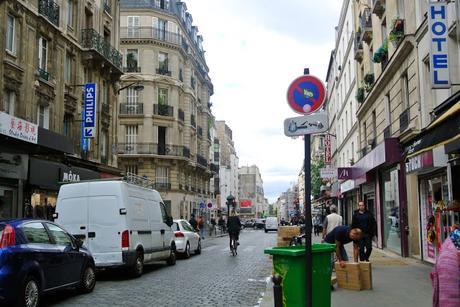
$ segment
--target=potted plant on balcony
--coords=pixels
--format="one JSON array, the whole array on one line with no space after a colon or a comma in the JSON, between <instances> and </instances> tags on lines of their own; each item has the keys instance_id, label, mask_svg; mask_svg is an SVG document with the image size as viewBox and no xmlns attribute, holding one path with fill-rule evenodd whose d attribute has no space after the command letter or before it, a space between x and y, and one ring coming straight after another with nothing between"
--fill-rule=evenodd
<instances>
[{"instance_id":1,"label":"potted plant on balcony","mask_svg":"<svg viewBox=\"0 0 460 307\"><path fill-rule=\"evenodd\" d=\"M374 54L372 60L375 63L381 63L386 61L388 57L388 39L385 39L381 47L380 46Z\"/></svg>"},{"instance_id":2,"label":"potted plant on balcony","mask_svg":"<svg viewBox=\"0 0 460 307\"><path fill-rule=\"evenodd\" d=\"M367 73L364 77L364 87L367 92L370 92L373 86L375 80L374 79L374 74L372 73Z\"/></svg>"},{"instance_id":3,"label":"potted plant on balcony","mask_svg":"<svg viewBox=\"0 0 460 307\"><path fill-rule=\"evenodd\" d=\"M399 18L395 18L392 22L392 29L390 33L388 38L391 43L396 47L397 47L404 36L404 20Z\"/></svg>"},{"instance_id":4,"label":"potted plant on balcony","mask_svg":"<svg viewBox=\"0 0 460 307\"><path fill-rule=\"evenodd\" d=\"M364 87L358 87L356 95L356 100L357 98L358 103L360 103L364 102L364 97L365 91Z\"/></svg>"}]
</instances>

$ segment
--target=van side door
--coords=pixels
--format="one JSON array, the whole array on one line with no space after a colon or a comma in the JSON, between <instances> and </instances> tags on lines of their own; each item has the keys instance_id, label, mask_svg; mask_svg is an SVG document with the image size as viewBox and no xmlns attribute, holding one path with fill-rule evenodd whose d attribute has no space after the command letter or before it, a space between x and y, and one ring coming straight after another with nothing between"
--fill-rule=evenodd
<instances>
[{"instance_id":1,"label":"van side door","mask_svg":"<svg viewBox=\"0 0 460 307\"><path fill-rule=\"evenodd\" d=\"M162 225L162 218L161 214L160 205L158 201L149 199L149 217L151 230L152 242L153 246L152 247L154 253L153 257L158 259L162 258L163 247L162 230L164 228Z\"/></svg>"},{"instance_id":2,"label":"van side door","mask_svg":"<svg viewBox=\"0 0 460 307\"><path fill-rule=\"evenodd\" d=\"M160 206L162 221L162 226L161 224L162 230L162 238L163 246L165 250L165 255L168 256L169 254L169 248L172 240L172 236L173 236L171 228L167 223L168 223L168 219L172 220L172 218L167 213L165 204L162 202L160 202Z\"/></svg>"}]
</instances>

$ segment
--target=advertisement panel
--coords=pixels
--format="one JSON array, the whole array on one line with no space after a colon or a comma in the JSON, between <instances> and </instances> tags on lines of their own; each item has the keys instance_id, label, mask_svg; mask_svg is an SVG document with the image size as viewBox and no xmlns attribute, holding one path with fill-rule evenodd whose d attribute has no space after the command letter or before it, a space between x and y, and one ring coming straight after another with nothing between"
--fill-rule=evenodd
<instances>
[{"instance_id":1,"label":"advertisement panel","mask_svg":"<svg viewBox=\"0 0 460 307\"><path fill-rule=\"evenodd\" d=\"M248 208L252 207L252 201L250 200L240 200L240 208Z\"/></svg>"}]
</instances>

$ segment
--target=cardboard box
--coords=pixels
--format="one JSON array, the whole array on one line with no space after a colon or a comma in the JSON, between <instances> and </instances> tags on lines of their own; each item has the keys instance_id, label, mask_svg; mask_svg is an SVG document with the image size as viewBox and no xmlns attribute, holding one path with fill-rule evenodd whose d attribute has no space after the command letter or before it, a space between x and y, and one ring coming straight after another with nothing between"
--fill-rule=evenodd
<instances>
[{"instance_id":1,"label":"cardboard box","mask_svg":"<svg viewBox=\"0 0 460 307\"><path fill-rule=\"evenodd\" d=\"M346 289L355 290L361 290L362 288L361 276L359 263L346 263L345 268L341 268L339 263L335 263L335 267L338 287Z\"/></svg>"},{"instance_id":2,"label":"cardboard box","mask_svg":"<svg viewBox=\"0 0 460 307\"><path fill-rule=\"evenodd\" d=\"M373 285L372 280L372 267L370 262L360 262L359 264L360 270L360 274L362 285L362 289L366 289L367 290L372 289Z\"/></svg>"},{"instance_id":3,"label":"cardboard box","mask_svg":"<svg viewBox=\"0 0 460 307\"><path fill-rule=\"evenodd\" d=\"M277 242L277 246L280 247L284 247L289 246L292 238L282 238L278 237Z\"/></svg>"},{"instance_id":4,"label":"cardboard box","mask_svg":"<svg viewBox=\"0 0 460 307\"><path fill-rule=\"evenodd\" d=\"M278 237L283 238L288 238L292 239L292 237L301 235L300 234L300 227L298 226L279 226L278 229Z\"/></svg>"}]
</instances>

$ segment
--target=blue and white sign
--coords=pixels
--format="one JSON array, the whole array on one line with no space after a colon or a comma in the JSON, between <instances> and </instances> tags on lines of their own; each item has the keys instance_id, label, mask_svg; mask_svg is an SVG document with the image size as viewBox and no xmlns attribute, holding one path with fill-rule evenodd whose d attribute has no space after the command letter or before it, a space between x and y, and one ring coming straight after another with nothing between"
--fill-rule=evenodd
<instances>
[{"instance_id":1,"label":"blue and white sign","mask_svg":"<svg viewBox=\"0 0 460 307\"><path fill-rule=\"evenodd\" d=\"M450 88L449 64L448 49L448 33L447 10L447 4L444 0L440 2L429 2L428 14L429 20L429 27L431 51L430 56L431 84L433 88Z\"/></svg>"},{"instance_id":2,"label":"blue and white sign","mask_svg":"<svg viewBox=\"0 0 460 307\"><path fill-rule=\"evenodd\" d=\"M94 138L96 134L95 124L96 122L96 96L97 98L96 83L86 83L84 89L84 129L83 138Z\"/></svg>"},{"instance_id":3,"label":"blue and white sign","mask_svg":"<svg viewBox=\"0 0 460 307\"><path fill-rule=\"evenodd\" d=\"M84 151L88 151L88 144L89 140L88 139L84 137L84 131L85 113L83 109L82 113L81 124L81 150Z\"/></svg>"}]
</instances>

